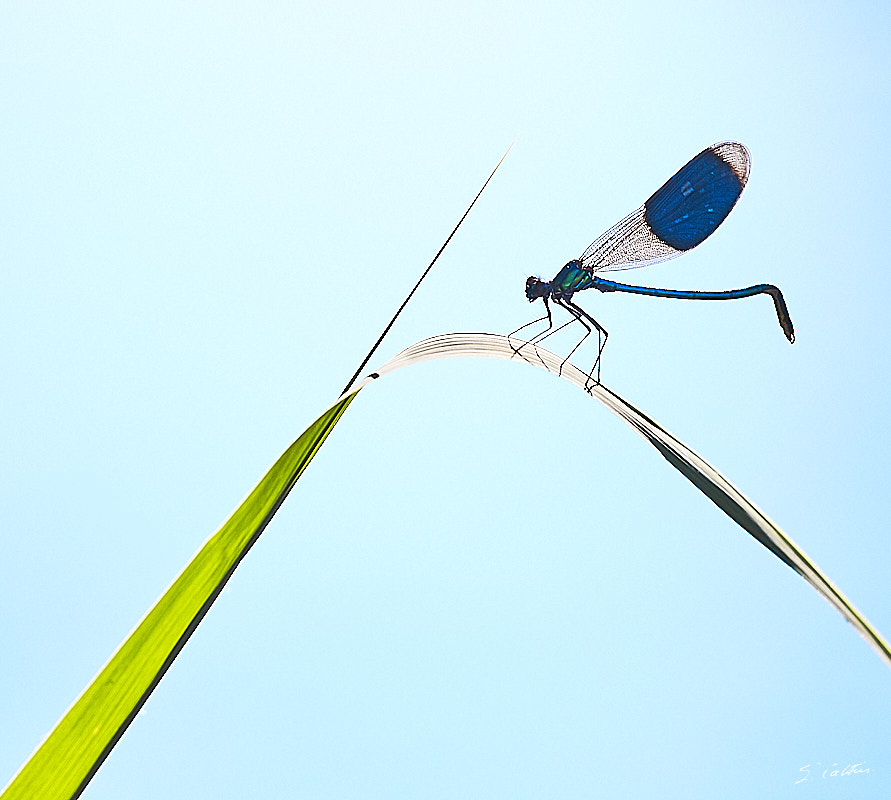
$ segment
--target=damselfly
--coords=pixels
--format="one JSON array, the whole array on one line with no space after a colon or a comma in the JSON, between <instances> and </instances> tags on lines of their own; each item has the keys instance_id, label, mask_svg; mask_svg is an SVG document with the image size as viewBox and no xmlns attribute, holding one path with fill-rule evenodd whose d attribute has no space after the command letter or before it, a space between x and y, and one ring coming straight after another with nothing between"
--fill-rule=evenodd
<instances>
[{"instance_id":1,"label":"damselfly","mask_svg":"<svg viewBox=\"0 0 891 800\"><path fill-rule=\"evenodd\" d=\"M526 296L531 303L541 297L546 309L546 315L514 331L511 336L529 326L547 319L548 327L528 342L533 345L578 320L586 329L585 335L564 360L564 364L595 328L598 333L598 354L589 376L589 385L600 382L600 364L608 333L594 318L572 301L574 293L591 288L604 292L623 292L676 299L727 300L767 293L773 299L779 323L790 343L794 342L794 329L782 293L775 285L762 284L726 291L678 290L627 285L599 278L597 272L637 268L673 258L697 246L713 233L730 212L744 189L750 172L750 158L747 149L740 143L731 141L714 144L702 151L677 172L640 207L598 237L579 258L568 262L550 282L532 276L526 280ZM572 319L555 329L548 300L568 311Z\"/></svg>"}]
</instances>

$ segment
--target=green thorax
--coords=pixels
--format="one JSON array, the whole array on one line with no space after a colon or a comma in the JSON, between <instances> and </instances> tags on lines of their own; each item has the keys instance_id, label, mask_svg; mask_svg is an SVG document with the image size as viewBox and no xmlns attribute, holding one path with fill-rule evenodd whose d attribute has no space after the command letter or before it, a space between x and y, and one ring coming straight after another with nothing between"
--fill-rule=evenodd
<instances>
[{"instance_id":1,"label":"green thorax","mask_svg":"<svg viewBox=\"0 0 891 800\"><path fill-rule=\"evenodd\" d=\"M551 282L551 292L557 296L568 295L589 288L593 282L591 274L582 268L579 261L574 260L567 263L560 271Z\"/></svg>"}]
</instances>

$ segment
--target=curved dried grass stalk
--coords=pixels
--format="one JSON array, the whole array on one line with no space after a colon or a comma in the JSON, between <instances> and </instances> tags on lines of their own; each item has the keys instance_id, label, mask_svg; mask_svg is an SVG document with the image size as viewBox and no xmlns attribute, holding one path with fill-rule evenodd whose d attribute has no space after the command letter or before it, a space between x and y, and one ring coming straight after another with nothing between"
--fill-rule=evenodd
<instances>
[{"instance_id":1,"label":"curved dried grass stalk","mask_svg":"<svg viewBox=\"0 0 891 800\"><path fill-rule=\"evenodd\" d=\"M590 387L589 394L622 419L646 440L675 468L735 522L802 577L848 621L890 667L891 648L879 633L792 539L724 476L686 445L630 403L603 385ZM458 357L483 357L522 361L555 374L584 390L588 381L586 374L569 362L561 368L562 358L540 347L527 346L516 352L525 342L494 334L470 333L435 336L417 343L398 354L359 385L366 385L376 377L412 364L431 359Z\"/></svg>"},{"instance_id":2,"label":"curved dried grass stalk","mask_svg":"<svg viewBox=\"0 0 891 800\"><path fill-rule=\"evenodd\" d=\"M557 374L562 360L546 349L529 346L516 353L522 342L490 333L438 335L407 348L336 401L284 452L220 530L208 540L140 622L0 795L0 800L68 800L79 796L158 684L254 542L255 543L358 391L387 373L426 360L455 357L482 357L519 360ZM847 619L891 667L891 651L880 635L790 538L724 477L670 433L602 384L588 393L618 415L651 444L670 463L732 519L799 574ZM568 362L563 368L561 377L584 389L587 375Z\"/></svg>"}]
</instances>

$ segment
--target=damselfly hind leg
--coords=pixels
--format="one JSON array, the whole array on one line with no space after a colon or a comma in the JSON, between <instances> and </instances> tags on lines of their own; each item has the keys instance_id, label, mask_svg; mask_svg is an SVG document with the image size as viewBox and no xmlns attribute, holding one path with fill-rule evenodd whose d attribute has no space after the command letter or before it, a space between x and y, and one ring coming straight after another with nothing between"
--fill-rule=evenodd
<instances>
[{"instance_id":1,"label":"damselfly hind leg","mask_svg":"<svg viewBox=\"0 0 891 800\"><path fill-rule=\"evenodd\" d=\"M586 339L590 336L592 329L583 318L583 315L567 301L565 305L561 303L566 310L585 328L586 332L583 336L562 361L558 370L558 375L562 375L562 369L576 351ZM598 331L598 342L600 336Z\"/></svg>"},{"instance_id":2,"label":"damselfly hind leg","mask_svg":"<svg viewBox=\"0 0 891 800\"><path fill-rule=\"evenodd\" d=\"M562 305L584 324L584 319L591 323L598 331L598 351L597 356L591 370L586 376L585 389L590 393L593 386L600 384L601 357L608 338L608 331L602 326L590 315L581 308L570 301L566 300ZM574 353L578 346L578 344L570 354ZM594 376L595 369L597 374L596 380ZM588 334L581 340L587 338ZM590 333L590 327L587 332Z\"/></svg>"}]
</instances>

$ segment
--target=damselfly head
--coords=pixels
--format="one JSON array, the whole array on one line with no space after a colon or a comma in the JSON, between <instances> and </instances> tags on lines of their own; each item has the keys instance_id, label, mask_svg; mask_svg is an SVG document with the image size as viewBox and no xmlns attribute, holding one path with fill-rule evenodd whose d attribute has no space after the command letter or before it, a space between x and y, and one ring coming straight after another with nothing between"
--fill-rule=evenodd
<instances>
[{"instance_id":1,"label":"damselfly head","mask_svg":"<svg viewBox=\"0 0 891 800\"><path fill-rule=\"evenodd\" d=\"M549 285L533 275L527 278L525 291L528 301L532 302L540 297L546 297L549 293Z\"/></svg>"}]
</instances>

